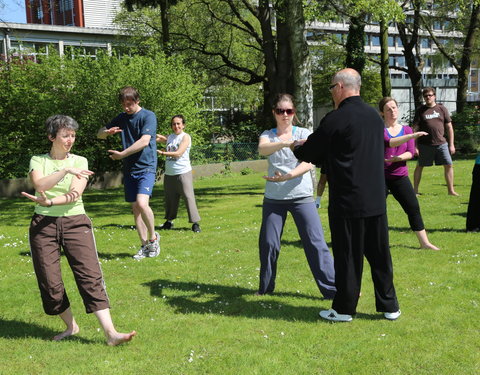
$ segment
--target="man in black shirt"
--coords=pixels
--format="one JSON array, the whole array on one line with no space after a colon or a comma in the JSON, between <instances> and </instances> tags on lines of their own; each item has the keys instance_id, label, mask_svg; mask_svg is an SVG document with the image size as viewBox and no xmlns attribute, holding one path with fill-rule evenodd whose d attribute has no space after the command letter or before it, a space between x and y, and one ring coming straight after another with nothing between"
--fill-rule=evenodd
<instances>
[{"instance_id":1,"label":"man in black shirt","mask_svg":"<svg viewBox=\"0 0 480 375\"><path fill-rule=\"evenodd\" d=\"M317 130L304 141L298 141L291 145L294 153L299 160L323 165L327 171L329 191L329 221L331 230L337 291L331 309L319 312L321 317L333 321L351 321L356 311L360 291L363 268L363 255L370 264L374 286L377 312L384 312L385 318L394 320L401 316L393 282L393 267L390 253L385 198L383 120L373 108L364 103L360 97L361 78L358 72L352 69L343 69L334 75L330 89L336 109L327 114L322 120Z\"/></svg>"}]
</instances>

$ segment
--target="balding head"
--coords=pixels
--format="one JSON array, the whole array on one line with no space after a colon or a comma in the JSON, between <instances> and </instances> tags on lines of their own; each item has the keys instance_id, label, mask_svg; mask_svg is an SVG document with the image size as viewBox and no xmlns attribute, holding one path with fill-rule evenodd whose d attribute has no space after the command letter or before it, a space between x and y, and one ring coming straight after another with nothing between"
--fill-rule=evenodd
<instances>
[{"instance_id":1,"label":"balding head","mask_svg":"<svg viewBox=\"0 0 480 375\"><path fill-rule=\"evenodd\" d=\"M346 68L339 71L333 76L332 80L332 84L338 84L331 90L333 99L335 103L335 108L338 108L338 105L345 99L352 96L360 96L361 78L359 73L355 70L350 68Z\"/></svg>"}]
</instances>

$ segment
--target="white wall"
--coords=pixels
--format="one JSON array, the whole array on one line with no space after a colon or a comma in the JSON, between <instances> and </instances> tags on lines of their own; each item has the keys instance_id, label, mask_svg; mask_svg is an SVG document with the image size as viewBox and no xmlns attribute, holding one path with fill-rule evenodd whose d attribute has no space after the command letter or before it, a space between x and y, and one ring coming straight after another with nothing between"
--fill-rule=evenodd
<instances>
[{"instance_id":1,"label":"white wall","mask_svg":"<svg viewBox=\"0 0 480 375\"><path fill-rule=\"evenodd\" d=\"M116 14L120 9L120 0L83 0L84 9L85 27L108 28L114 28L113 20Z\"/></svg>"}]
</instances>

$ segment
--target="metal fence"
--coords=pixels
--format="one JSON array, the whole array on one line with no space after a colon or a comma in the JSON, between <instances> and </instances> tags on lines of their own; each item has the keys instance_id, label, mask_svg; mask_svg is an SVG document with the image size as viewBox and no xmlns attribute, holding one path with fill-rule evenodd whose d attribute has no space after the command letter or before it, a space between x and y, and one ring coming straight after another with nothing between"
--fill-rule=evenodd
<instances>
[{"instance_id":1,"label":"metal fence","mask_svg":"<svg viewBox=\"0 0 480 375\"><path fill-rule=\"evenodd\" d=\"M237 161L258 160L264 158L258 154L258 143L217 143L215 144L211 144L199 146L192 146L190 153L190 158L193 165L207 164L212 163L219 163Z\"/></svg>"}]
</instances>

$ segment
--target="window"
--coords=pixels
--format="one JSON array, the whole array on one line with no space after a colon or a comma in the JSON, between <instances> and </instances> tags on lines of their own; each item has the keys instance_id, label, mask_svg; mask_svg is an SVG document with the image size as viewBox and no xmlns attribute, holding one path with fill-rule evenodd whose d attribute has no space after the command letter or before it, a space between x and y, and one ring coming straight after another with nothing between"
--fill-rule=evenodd
<instances>
[{"instance_id":1,"label":"window","mask_svg":"<svg viewBox=\"0 0 480 375\"><path fill-rule=\"evenodd\" d=\"M391 47L395 47L395 38L391 36L389 36L388 39L388 46Z\"/></svg>"},{"instance_id":2,"label":"window","mask_svg":"<svg viewBox=\"0 0 480 375\"><path fill-rule=\"evenodd\" d=\"M62 12L69 11L73 9L73 0L60 0L59 3L59 8L60 12Z\"/></svg>"},{"instance_id":3,"label":"window","mask_svg":"<svg viewBox=\"0 0 480 375\"><path fill-rule=\"evenodd\" d=\"M428 38L421 38L421 47L424 48L431 48L431 40Z\"/></svg>"},{"instance_id":4,"label":"window","mask_svg":"<svg viewBox=\"0 0 480 375\"><path fill-rule=\"evenodd\" d=\"M371 36L371 44L372 46L376 46L376 47L380 46L380 37L378 36Z\"/></svg>"}]
</instances>

